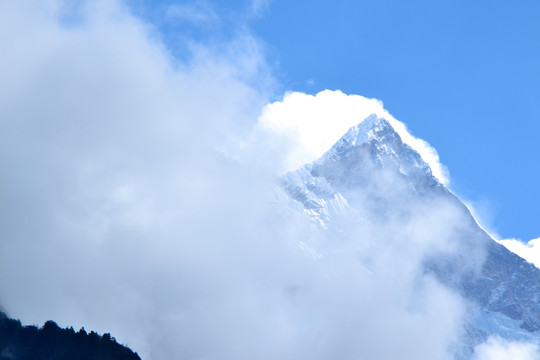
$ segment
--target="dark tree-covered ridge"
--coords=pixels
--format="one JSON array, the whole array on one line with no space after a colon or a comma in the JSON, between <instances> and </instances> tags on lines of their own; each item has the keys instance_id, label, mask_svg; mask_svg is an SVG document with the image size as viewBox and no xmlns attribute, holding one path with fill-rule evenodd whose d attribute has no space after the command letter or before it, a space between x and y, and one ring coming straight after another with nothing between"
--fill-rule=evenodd
<instances>
[{"instance_id":1,"label":"dark tree-covered ridge","mask_svg":"<svg viewBox=\"0 0 540 360\"><path fill-rule=\"evenodd\" d=\"M139 355L126 347L117 343L115 339L108 333L101 336L93 331L87 333L83 327L76 333L72 327L65 329L60 328L54 321L48 321L40 328L33 326L23 326L20 321L8 318L5 314L0 312L0 360L140 360Z\"/></svg>"}]
</instances>

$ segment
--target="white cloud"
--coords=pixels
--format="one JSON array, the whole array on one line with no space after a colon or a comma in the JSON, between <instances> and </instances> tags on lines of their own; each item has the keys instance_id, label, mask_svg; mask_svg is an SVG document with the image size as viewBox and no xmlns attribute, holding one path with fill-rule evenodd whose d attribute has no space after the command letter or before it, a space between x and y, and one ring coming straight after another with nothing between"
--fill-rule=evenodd
<instances>
[{"instance_id":1,"label":"white cloud","mask_svg":"<svg viewBox=\"0 0 540 360\"><path fill-rule=\"evenodd\" d=\"M498 240L499 243L503 245L509 250L526 260L528 262L533 264L540 269L540 237L529 241L528 243L524 243L517 239L508 239Z\"/></svg>"},{"instance_id":2,"label":"white cloud","mask_svg":"<svg viewBox=\"0 0 540 360\"><path fill-rule=\"evenodd\" d=\"M514 342L505 340L498 337L490 337L486 342L477 346L474 353L473 360L537 360L540 358L540 354L538 344L523 342Z\"/></svg>"},{"instance_id":3,"label":"white cloud","mask_svg":"<svg viewBox=\"0 0 540 360\"><path fill-rule=\"evenodd\" d=\"M0 2L0 79L0 161L2 165L2 184L0 191L0 302L9 313L27 323L41 323L50 318L65 326L84 327L111 333L146 357L169 358L179 349L167 334L181 326L195 326L195 320L169 325L171 321L196 304L196 295L185 301L187 293L202 294L202 283L219 293L219 288L212 278L218 269L204 260L218 257L215 251L227 253L219 239L224 234L235 232L234 239L243 237L263 209L247 204L257 199L266 204L266 194L253 173L226 161L214 151L230 134L249 129L267 98L253 83L263 87L270 81L256 43L246 31L217 49L203 45L193 46L190 60L184 63L176 63L155 36L155 29L130 14L121 3L110 1L83 2L77 22L66 27L61 18L65 1ZM232 249L239 249L232 240L228 242ZM218 261L225 269L228 264Z\"/></svg>"},{"instance_id":4,"label":"white cloud","mask_svg":"<svg viewBox=\"0 0 540 360\"><path fill-rule=\"evenodd\" d=\"M287 93L282 100L267 105L259 118L259 125L262 130L274 135L281 139L280 146L284 143L290 146L289 151L285 156L284 170L292 170L317 159L333 145L351 127L359 123L371 114L375 114L388 120L399 134L404 142L417 151L431 168L434 176L442 183L447 185L449 181L446 168L440 163L436 150L425 141L411 135L404 124L394 118L384 107L382 101L368 98L358 95L347 95L339 91L325 90L313 96L298 92Z\"/></svg>"},{"instance_id":5,"label":"white cloud","mask_svg":"<svg viewBox=\"0 0 540 360\"><path fill-rule=\"evenodd\" d=\"M448 359L447 349L460 329L463 304L457 296L420 271L422 256L432 248L440 253L453 237L453 229L463 223L460 213L438 203L434 212L429 204L405 217L388 215L394 222L347 229L351 234L329 240L300 215L273 205L274 177L260 171L281 162L283 154L291 161L308 161L324 151L351 126L373 112L387 115L379 101L327 91L314 96L293 93L264 109L259 126L266 126L285 142L296 144L291 153L267 154L268 164L255 153L259 166L231 161L214 150L226 146L232 135L249 133L268 98L264 90L271 81L257 40L245 32L216 49L203 44L193 45L189 61L176 63L155 36L155 30L112 1L87 2L80 10L79 23L65 27L59 19L63 1L49 1L53 8L22 2L0 2L0 79L0 162L2 169L0 192L0 300L9 313L29 324L55 319L59 324L109 332L146 358L265 359ZM314 259L300 244L325 256ZM360 259L368 259L369 271Z\"/></svg>"}]
</instances>

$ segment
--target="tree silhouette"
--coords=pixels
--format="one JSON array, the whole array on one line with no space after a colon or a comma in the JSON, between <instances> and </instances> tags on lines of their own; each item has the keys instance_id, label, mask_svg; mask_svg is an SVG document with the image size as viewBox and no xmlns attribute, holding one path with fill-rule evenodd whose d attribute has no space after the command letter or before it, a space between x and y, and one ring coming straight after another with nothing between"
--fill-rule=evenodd
<instances>
[{"instance_id":1,"label":"tree silhouette","mask_svg":"<svg viewBox=\"0 0 540 360\"><path fill-rule=\"evenodd\" d=\"M92 330L89 335L83 327L76 334L72 327L64 329L60 328L54 321L48 321L40 328L33 326L22 326L21 321L8 318L4 313L0 312L0 360L10 360L14 359L21 360L140 360L139 356L130 349L115 342L113 337L108 333L101 336Z\"/></svg>"}]
</instances>

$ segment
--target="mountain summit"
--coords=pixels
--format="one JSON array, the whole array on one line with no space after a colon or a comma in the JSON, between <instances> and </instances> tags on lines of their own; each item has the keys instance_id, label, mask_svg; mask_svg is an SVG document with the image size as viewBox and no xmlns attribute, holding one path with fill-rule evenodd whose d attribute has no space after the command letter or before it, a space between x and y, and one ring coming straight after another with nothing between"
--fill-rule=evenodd
<instances>
[{"instance_id":1,"label":"mountain summit","mask_svg":"<svg viewBox=\"0 0 540 360\"><path fill-rule=\"evenodd\" d=\"M282 185L289 196L302 204L308 213L324 226L329 222L331 217L346 210L355 212L355 206L348 203L363 194L364 208L369 198L392 202L399 206L399 199L412 193L422 193L434 191L449 193L433 175L429 166L416 151L402 141L399 135L388 121L375 115L371 115L363 121L349 129L345 135L339 140L319 159L297 170L284 175ZM382 208L381 204L373 203L374 208Z\"/></svg>"},{"instance_id":2,"label":"mountain summit","mask_svg":"<svg viewBox=\"0 0 540 360\"><path fill-rule=\"evenodd\" d=\"M432 275L442 284L462 297L467 305L467 313L463 327L463 335L455 350L455 359L469 359L472 355L474 347L492 335L497 335L509 340L540 340L540 270L497 243L479 226L463 203L433 176L430 168L416 151L402 141L399 135L387 120L372 115L353 127L327 152L318 160L282 177L282 187L296 208L306 214L332 237L340 236L352 227L368 224L382 230L387 222L399 223L413 217L427 207L432 212L450 208L452 226L431 226L428 216L424 215L425 237L439 249L451 243L451 251L437 250L426 253L422 260L423 273ZM351 235L352 241L359 244L370 241L369 235L358 237ZM402 237L397 231L392 237Z\"/></svg>"},{"instance_id":3,"label":"mountain summit","mask_svg":"<svg viewBox=\"0 0 540 360\"><path fill-rule=\"evenodd\" d=\"M420 155L408 145L403 142L401 138L388 121L375 115L371 115L359 124L353 127L319 160L314 163L316 173L323 173L327 170L327 175L345 182L358 181L362 178L366 178L366 165L375 166L380 169L393 170L410 179L410 185L423 189L427 186L434 187L441 184L433 177L429 164L425 163ZM330 174L332 172L339 169L343 172ZM333 169L332 164L336 165Z\"/></svg>"}]
</instances>

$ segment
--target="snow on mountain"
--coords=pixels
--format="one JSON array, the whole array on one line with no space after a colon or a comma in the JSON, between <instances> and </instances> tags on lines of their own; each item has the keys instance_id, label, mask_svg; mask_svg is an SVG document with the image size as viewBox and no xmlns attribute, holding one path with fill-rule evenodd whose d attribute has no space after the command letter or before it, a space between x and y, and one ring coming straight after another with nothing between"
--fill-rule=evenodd
<instances>
[{"instance_id":1,"label":"snow on mountain","mask_svg":"<svg viewBox=\"0 0 540 360\"><path fill-rule=\"evenodd\" d=\"M368 225L383 231L387 223L403 224L403 232L392 232L387 238L398 237L408 248L421 245L429 250L422 253L423 272L435 277L438 281L462 296L467 307L462 336L453 351L457 359L471 359L474 347L495 335L511 340L539 342L540 338L540 270L496 242L480 228L465 206L433 176L430 168L416 151L403 142L390 123L382 118L372 115L352 128L326 153L319 159L283 176L281 185L294 207L306 214L332 238L347 236L357 243L370 242L369 237L355 238L353 227ZM407 235L407 223L416 214L423 214L419 217L425 230ZM436 217L437 211L445 215Z\"/></svg>"}]
</instances>

